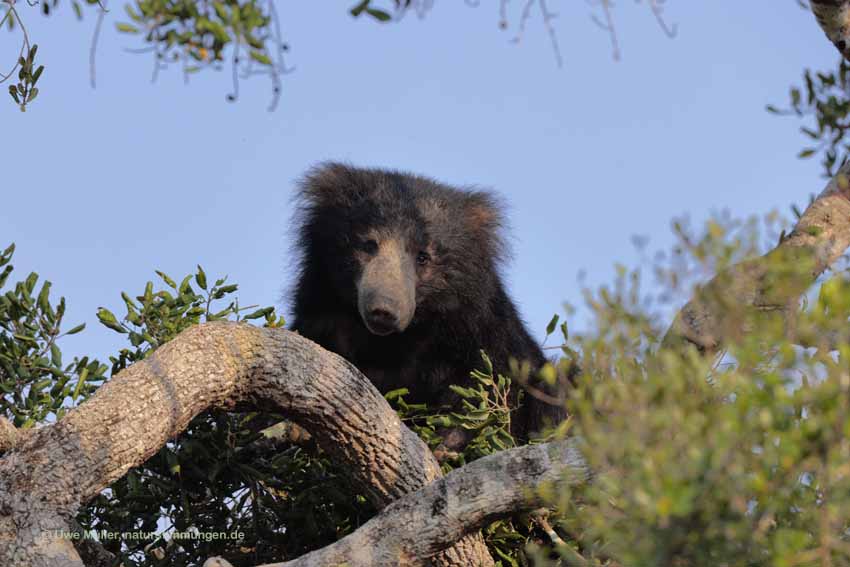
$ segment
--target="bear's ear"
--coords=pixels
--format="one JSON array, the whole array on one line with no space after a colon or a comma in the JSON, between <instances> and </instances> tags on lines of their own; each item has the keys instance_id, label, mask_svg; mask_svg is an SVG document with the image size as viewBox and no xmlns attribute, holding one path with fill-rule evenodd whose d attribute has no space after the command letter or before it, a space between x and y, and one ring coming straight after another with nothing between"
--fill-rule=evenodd
<instances>
[{"instance_id":1,"label":"bear's ear","mask_svg":"<svg viewBox=\"0 0 850 567\"><path fill-rule=\"evenodd\" d=\"M502 207L497 198L488 193L477 191L467 194L466 204L463 208L464 222L466 228L470 233L494 239L498 239L504 223Z\"/></svg>"},{"instance_id":2,"label":"bear's ear","mask_svg":"<svg viewBox=\"0 0 850 567\"><path fill-rule=\"evenodd\" d=\"M310 169L298 184L300 198L312 206L342 206L347 205L361 198L368 185L363 178L363 171L349 165L337 162L324 162Z\"/></svg>"},{"instance_id":3,"label":"bear's ear","mask_svg":"<svg viewBox=\"0 0 850 567\"><path fill-rule=\"evenodd\" d=\"M496 263L500 262L510 254L508 250L503 233L505 222L503 211L503 206L498 198L490 193L476 191L467 194L467 198L462 209L463 213L463 224L466 234L475 240L475 246L483 252L488 257L493 259Z\"/></svg>"}]
</instances>

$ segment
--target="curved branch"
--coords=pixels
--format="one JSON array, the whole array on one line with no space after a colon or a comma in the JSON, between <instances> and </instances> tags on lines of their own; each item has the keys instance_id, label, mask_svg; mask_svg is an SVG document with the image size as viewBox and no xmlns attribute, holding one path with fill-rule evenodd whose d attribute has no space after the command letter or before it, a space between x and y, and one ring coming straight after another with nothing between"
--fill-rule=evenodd
<instances>
[{"instance_id":1,"label":"curved branch","mask_svg":"<svg viewBox=\"0 0 850 567\"><path fill-rule=\"evenodd\" d=\"M237 404L276 409L309 431L322 449L348 469L355 484L380 508L440 477L440 466L425 444L399 420L398 416L365 377L347 361L292 332L221 322L192 327L147 358L124 370L56 424L40 428L17 444L0 461L0 565L30 565L34 567L82 565L70 541L68 520L82 504L154 454L169 440L182 432L194 416L211 407L231 408ZM481 538L477 536L466 538L437 558L438 565L493 565Z\"/></svg>"},{"instance_id":2,"label":"curved branch","mask_svg":"<svg viewBox=\"0 0 850 567\"><path fill-rule=\"evenodd\" d=\"M452 472L427 486L396 501L353 533L333 544L292 561L264 565L260 567L313 567L344 564L351 567L424 565L425 559L441 551L465 535L478 530L491 522L508 516L519 510L532 510L543 504L539 494L544 487L556 486L560 488L585 483L591 475L577 446L577 440L567 440L512 449L482 458ZM228 563L221 558L212 558L205 563L205 567L228 567Z\"/></svg>"},{"instance_id":3,"label":"curved branch","mask_svg":"<svg viewBox=\"0 0 850 567\"><path fill-rule=\"evenodd\" d=\"M784 314L796 308L800 297L822 273L841 257L850 245L850 163L844 165L823 191L804 212L791 234L782 240L777 247L764 256L740 263L719 274L697 291L694 297L677 315L663 341L664 346L675 348L685 344L695 345L700 351L709 354L717 352L723 345L743 332L741 314L754 310Z\"/></svg>"}]
</instances>

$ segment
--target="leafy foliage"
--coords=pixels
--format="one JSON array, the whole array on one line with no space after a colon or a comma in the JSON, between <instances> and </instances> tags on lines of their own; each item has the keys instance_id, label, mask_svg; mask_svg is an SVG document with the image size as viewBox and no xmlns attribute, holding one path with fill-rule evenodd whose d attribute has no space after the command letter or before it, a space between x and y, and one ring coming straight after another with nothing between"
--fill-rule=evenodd
<instances>
[{"instance_id":1,"label":"leafy foliage","mask_svg":"<svg viewBox=\"0 0 850 567\"><path fill-rule=\"evenodd\" d=\"M280 32L280 23L274 0L134 0L124 5L129 21L116 22L118 32L143 37L146 46L131 50L140 53L152 53L154 60L154 81L160 71L172 64L180 64L186 83L192 74L208 69L221 70L229 62L233 87L225 99L231 102L238 100L241 80L259 75L269 77L273 96L268 110L274 110L278 105L282 90L282 76L294 70L285 64L284 55L289 49ZM435 5L433 0L389 0L379 3L372 0L359 0L348 12L355 18L366 16L373 22L384 23L399 21L411 11L423 19ZM538 8L559 68L564 63L553 21L557 15L542 2L527 2L520 10L512 43L520 43L534 8ZM90 51L90 82L94 86L98 36L107 11L101 0L70 0L77 19L83 19L83 5L96 5L99 9ZM610 36L615 60L620 58L619 44L612 16L612 3L605 1L596 8L602 13L592 18ZM9 29L20 28L24 37L21 56L30 50L26 28L15 6L15 0L0 0L0 9L7 10L0 21L0 28L7 20ZM664 1L653 0L645 3L665 34L671 38L676 36L676 25L669 26L664 17ZM509 30L508 1L491 5L498 8L500 30ZM50 15L56 10L60 0L46 0L38 2L30 2L30 6L41 5L43 14ZM37 95L27 89L26 96L19 103L22 109ZM466 0L466 6L476 7L481 4L476 0ZM11 77L0 74L0 84Z\"/></svg>"},{"instance_id":2,"label":"leafy foliage","mask_svg":"<svg viewBox=\"0 0 850 567\"><path fill-rule=\"evenodd\" d=\"M39 92L36 85L45 67L41 65L34 70L34 63L38 46L34 45L27 49L26 57L20 56L17 63L19 69L18 76L19 82L9 86L8 90L11 97L19 106L22 112L26 110L26 106L36 98Z\"/></svg>"},{"instance_id":3,"label":"leafy foliage","mask_svg":"<svg viewBox=\"0 0 850 567\"><path fill-rule=\"evenodd\" d=\"M769 104L767 110L772 113L808 119L809 124L800 127L800 130L807 139L809 145L799 152L798 157L805 159L820 155L825 177L833 177L847 158L850 143L846 138L850 124L850 64L842 57L835 70L814 72L808 69L804 71L803 86L793 86L790 90L790 108L781 109Z\"/></svg>"},{"instance_id":4,"label":"leafy foliage","mask_svg":"<svg viewBox=\"0 0 850 567\"><path fill-rule=\"evenodd\" d=\"M409 391L404 388L387 393L386 398L394 404L402 420L434 450L442 443L441 430L459 428L469 433L470 440L461 453L447 455L441 464L444 472L460 467L476 459L518 446L510 431L512 409L509 401L511 388L516 387L511 379L496 372L487 354L481 352L485 370L473 370L470 375L476 380L474 386L466 388L455 385L449 386L462 397L462 411L448 411L444 408L429 408L423 404L411 404L404 400ZM483 530L483 537L498 566L515 566L528 564L531 557L526 551L531 546L540 547L546 536L530 515L517 515L512 518L492 523Z\"/></svg>"},{"instance_id":5,"label":"leafy foliage","mask_svg":"<svg viewBox=\"0 0 850 567\"><path fill-rule=\"evenodd\" d=\"M45 280L37 291L39 276L33 272L4 293L4 287L13 271L11 261L15 248L13 243L0 254L0 320L0 415L10 419L18 428L28 428L38 423L60 419L69 407L80 402L90 395L105 378L107 366L85 356L63 365L62 354L57 342L62 336L75 334L86 328L83 323L63 333L61 329L66 309L65 298L60 298L58 304L51 303L51 282Z\"/></svg>"},{"instance_id":6,"label":"leafy foliage","mask_svg":"<svg viewBox=\"0 0 850 567\"><path fill-rule=\"evenodd\" d=\"M221 70L228 61L232 70L233 89L225 98L232 103L238 99L240 79L263 75L269 78L272 90L271 111L277 106L281 93L282 76L291 71L285 64L283 56L290 49L281 34L274 0L218 0L199 2L195 0L134 0L123 7L129 21L116 22L115 27L120 33L139 36L147 45L140 51L153 53L155 75L170 64L179 64L186 78L205 69ZM45 67L33 68L37 45L30 45L26 28L14 2L0 2L5 12L0 20L0 27L7 23L10 30L19 28L24 37L18 63L7 76L0 73L0 83L7 81L17 69L19 82L9 86L10 96L22 110L39 95L36 84ZM389 22L394 18L386 10L372 6L368 0L359 3L349 11L355 17L364 14L379 22ZM98 19L102 20L107 12L100 0L72 0L71 4L78 19L83 19L83 4L99 7ZM49 0L32 4L40 4L44 16L50 15L57 9L59 0ZM413 5L410 0L394 0L396 14L402 14ZM99 21L91 49L93 58L100 27ZM92 63L92 84L94 84L94 63Z\"/></svg>"},{"instance_id":7,"label":"leafy foliage","mask_svg":"<svg viewBox=\"0 0 850 567\"><path fill-rule=\"evenodd\" d=\"M766 313L725 313L748 331L716 359L707 359L693 350L686 353L659 348L668 317L659 316L658 307L640 289L640 270L621 270L616 286L586 293L594 322L590 330L573 338L570 343L581 355L583 372L568 403L573 422L570 432L579 436L586 459L597 474L592 484L577 490L544 494L559 509L558 524L568 543L560 550L563 558L576 565L741 565L788 566L841 565L850 563L846 538L850 504L847 491L850 419L850 380L847 371L850 280L846 271L837 270L789 321L783 317ZM729 259L738 258L740 247L730 245L737 237L712 220L701 239L684 232L677 249L688 253L714 251L695 260L695 264L713 263L722 271ZM741 242L759 243L754 224L748 224ZM654 266L668 283L669 269ZM658 290L658 296L670 295L670 288ZM764 241L751 252L767 247Z\"/></svg>"},{"instance_id":8,"label":"leafy foliage","mask_svg":"<svg viewBox=\"0 0 850 567\"><path fill-rule=\"evenodd\" d=\"M215 0L211 2L197 2L193 0L137 0L125 8L132 23L117 23L117 29L125 33L142 35L155 55L157 70L168 62L180 62L186 76L209 66L219 70L225 58L225 47L233 46L231 61L234 75L234 91L226 97L230 102L238 98L238 74L240 68L244 77L259 74L268 75L272 80L273 100L275 106L281 90L280 75L286 71L281 54L288 49L276 27L276 12L272 1L264 2L256 0Z\"/></svg>"}]
</instances>

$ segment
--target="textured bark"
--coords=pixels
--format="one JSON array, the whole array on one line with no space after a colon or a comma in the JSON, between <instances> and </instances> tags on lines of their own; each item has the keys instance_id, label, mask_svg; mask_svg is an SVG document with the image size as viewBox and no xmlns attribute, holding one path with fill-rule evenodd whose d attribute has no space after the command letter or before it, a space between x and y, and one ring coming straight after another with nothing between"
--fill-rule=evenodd
<instances>
[{"instance_id":1,"label":"textured bark","mask_svg":"<svg viewBox=\"0 0 850 567\"><path fill-rule=\"evenodd\" d=\"M822 29L833 44L844 57L850 60L850 24L850 0L809 0L810 7Z\"/></svg>"},{"instance_id":2,"label":"textured bark","mask_svg":"<svg viewBox=\"0 0 850 567\"><path fill-rule=\"evenodd\" d=\"M148 358L122 371L92 397L55 424L38 429L21 440L0 460L0 565L50 567L83 565L69 538L70 522L79 506L154 454L170 439L178 435L195 415L209 408L251 404L259 408L274 408L308 430L321 448L348 469L355 483L380 508L442 476L437 461L422 441L403 424L377 390L352 364L294 333L231 323L214 323L192 327ZM492 561L479 535L464 538L434 561L444 565L492 565Z\"/></svg>"},{"instance_id":3,"label":"textured bark","mask_svg":"<svg viewBox=\"0 0 850 567\"><path fill-rule=\"evenodd\" d=\"M783 315L796 308L800 297L826 269L842 256L850 244L850 163L844 165L823 191L806 210L791 233L766 255L737 265L719 274L696 292L694 298L681 309L664 338L665 347L676 347L691 343L707 354L715 352L725 344L747 330L741 326L746 314L755 310Z\"/></svg>"},{"instance_id":4,"label":"textured bark","mask_svg":"<svg viewBox=\"0 0 850 567\"><path fill-rule=\"evenodd\" d=\"M340 541L291 561L264 565L260 567L314 567L344 564L349 567L392 566L413 566L426 564L427 558L444 549L453 542L493 521L510 515L519 510L532 510L542 503L538 492L545 486L560 488L587 482L591 475L573 439L517 448L483 458L450 473L416 492L406 495L383 510L380 514ZM220 558L211 558L204 567L228 567L229 563Z\"/></svg>"},{"instance_id":5,"label":"textured bark","mask_svg":"<svg viewBox=\"0 0 850 567\"><path fill-rule=\"evenodd\" d=\"M20 437L20 433L12 423L3 417L0 416L0 454L10 449L17 444Z\"/></svg>"}]
</instances>

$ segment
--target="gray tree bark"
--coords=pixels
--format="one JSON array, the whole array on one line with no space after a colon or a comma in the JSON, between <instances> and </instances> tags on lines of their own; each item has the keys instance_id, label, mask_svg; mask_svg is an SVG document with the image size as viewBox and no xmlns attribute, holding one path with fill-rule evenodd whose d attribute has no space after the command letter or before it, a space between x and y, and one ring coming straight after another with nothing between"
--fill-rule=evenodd
<instances>
[{"instance_id":1,"label":"gray tree bark","mask_svg":"<svg viewBox=\"0 0 850 567\"><path fill-rule=\"evenodd\" d=\"M442 476L438 463L425 444L400 421L383 397L360 372L344 359L293 333L232 323L214 323L193 327L156 351L151 357L124 370L97 391L94 396L53 425L45 426L20 439L0 460L0 565L43 567L79 567L83 565L72 544L70 522L79 507L182 432L193 417L208 408L250 404L258 408L275 408L309 431L320 447L348 469L356 485L380 508ZM442 565L493 565L480 534L463 538L433 561Z\"/></svg>"},{"instance_id":2,"label":"gray tree bark","mask_svg":"<svg viewBox=\"0 0 850 567\"><path fill-rule=\"evenodd\" d=\"M547 485L556 489L587 482L591 475L573 439L516 448L483 458L453 471L425 487L394 502L355 532L333 544L292 561L264 565L259 567L315 567L344 564L348 567L416 566L427 564L427 559L444 550L454 542L494 521L521 510L531 510L543 504L539 491ZM204 567L230 567L229 563L220 558L211 558Z\"/></svg>"},{"instance_id":3,"label":"gray tree bark","mask_svg":"<svg viewBox=\"0 0 850 567\"><path fill-rule=\"evenodd\" d=\"M748 329L744 326L747 315L756 310L762 313L774 313L780 316L787 316L797 309L800 297L828 267L841 257L850 245L850 163L844 165L823 191L805 211L791 233L766 255L738 264L719 274L698 290L692 300L679 312L664 339L664 346L675 348L690 343L706 354L712 354Z\"/></svg>"}]
</instances>

